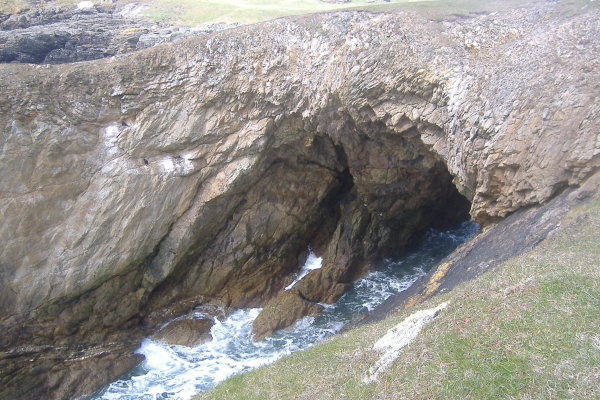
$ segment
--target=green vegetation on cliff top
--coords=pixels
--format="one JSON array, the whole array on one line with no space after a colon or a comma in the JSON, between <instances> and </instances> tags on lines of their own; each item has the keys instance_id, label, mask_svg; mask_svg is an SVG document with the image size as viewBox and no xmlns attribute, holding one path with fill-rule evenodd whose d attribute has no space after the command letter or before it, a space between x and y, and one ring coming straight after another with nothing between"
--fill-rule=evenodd
<instances>
[{"instance_id":1,"label":"green vegetation on cliff top","mask_svg":"<svg viewBox=\"0 0 600 400\"><path fill-rule=\"evenodd\" d=\"M230 379L210 392L199 395L196 399L477 399L600 399L600 257L600 199L591 202L572 211L562 222L562 227L529 253L514 259L450 292L430 299L420 306L392 316L382 322L355 329L265 367ZM382 353L372 350L373 345L390 328L418 309L434 307L444 301L449 301L449 306L438 315L403 352L388 371L382 374L376 382L365 385L361 380Z\"/></svg>"},{"instance_id":2,"label":"green vegetation on cliff top","mask_svg":"<svg viewBox=\"0 0 600 400\"><path fill-rule=\"evenodd\" d=\"M150 6L147 12L148 16L154 19L183 24L198 24L210 22L229 22L252 23L285 16L348 9L359 9L375 11L383 11L397 9L412 9L439 10L443 8L448 9L450 2L453 12L481 11L492 6L491 2L478 0L457 0L451 2L447 0L391 0L387 2L368 0L353 0L349 3L327 3L320 0L247 0L243 1L231 0L145 0ZM508 0L500 3L503 7L520 4L513 0Z\"/></svg>"},{"instance_id":3,"label":"green vegetation on cliff top","mask_svg":"<svg viewBox=\"0 0 600 400\"><path fill-rule=\"evenodd\" d=\"M149 4L149 8L145 11L145 15L154 20L173 24L194 25L217 22L228 22L251 23L263 21L284 16L323 12L345 9L356 9L376 11L386 11L402 9L419 10L427 13L434 17L445 17L471 13L488 12L504 8L521 6L525 3L520 0L393 0L386 2L380 0L353 0L349 3L329 3L318 0L195 0L116 0L121 3L133 2ZM0 0L0 12L13 13L28 6L26 0ZM39 4L59 4L65 6L73 6L81 0L46 0ZM593 0L563 0L576 7L580 7L598 4ZM543 2L547 0L530 0L530 2ZM93 0L94 3L100 3L100 0Z\"/></svg>"}]
</instances>

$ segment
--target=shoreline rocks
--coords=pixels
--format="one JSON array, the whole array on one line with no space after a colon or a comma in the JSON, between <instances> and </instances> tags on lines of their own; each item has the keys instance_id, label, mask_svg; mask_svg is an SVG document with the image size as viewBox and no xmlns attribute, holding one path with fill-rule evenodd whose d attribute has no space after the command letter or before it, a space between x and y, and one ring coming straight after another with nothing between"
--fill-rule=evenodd
<instances>
[{"instance_id":1,"label":"shoreline rocks","mask_svg":"<svg viewBox=\"0 0 600 400\"><path fill-rule=\"evenodd\" d=\"M381 14L347 12L287 18L191 38L101 60L59 65L0 64L0 127L0 241L0 329L0 371L0 395L9 398L35 398L43 390L50 399L81 396L115 377L84 378L69 380L68 360L76 358L82 372L101 357L117 365L143 336L150 335L173 316L189 314L197 305L220 302L231 308L262 306L276 296L311 248L318 249L326 268L314 274L314 288L303 288L310 301L332 298L374 261L400 251L431 226L446 224L468 212L487 227L520 209L547 202L569 186L576 186L600 168L598 93L600 62L600 11L594 8L568 15L559 3L448 21L430 21L412 13ZM57 369L52 381L45 374L31 375L40 366ZM40 349L57 348L50 359Z\"/></svg>"},{"instance_id":2,"label":"shoreline rocks","mask_svg":"<svg viewBox=\"0 0 600 400\"><path fill-rule=\"evenodd\" d=\"M208 318L196 318L192 316L191 318L187 317L177 319L169 323L153 335L152 339L168 344L190 347L195 347L202 343L211 339L210 330L215 322Z\"/></svg>"}]
</instances>

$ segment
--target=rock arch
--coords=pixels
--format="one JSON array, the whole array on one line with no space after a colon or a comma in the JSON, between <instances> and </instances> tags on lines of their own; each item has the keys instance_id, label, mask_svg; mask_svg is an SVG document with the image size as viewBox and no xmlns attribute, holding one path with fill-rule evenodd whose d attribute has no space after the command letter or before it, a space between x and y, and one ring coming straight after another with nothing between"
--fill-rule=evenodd
<instances>
[{"instance_id":1,"label":"rock arch","mask_svg":"<svg viewBox=\"0 0 600 400\"><path fill-rule=\"evenodd\" d=\"M0 284L2 347L11 352L10 376L1 385L8 395L24 392L21 378L37 367L46 372L26 384L31 399L48 390L57 398L87 393L111 376L101 376L94 382L82 378L93 361L113 365L139 338L170 317L216 296L234 306L263 303L282 286L284 277L298 262L308 242L323 250L328 264L345 266L325 277L334 293L371 260L407 242L425 227L460 213L463 204L453 186L471 202L470 215L487 225L520 208L546 201L568 185L577 185L600 166L599 113L597 98L600 44L597 9L566 18L557 4L453 21L432 21L406 14L335 13L271 21L98 61L57 66L1 65L0 76L6 87L0 95L1 154L0 209L3 215Z\"/></svg>"}]
</instances>

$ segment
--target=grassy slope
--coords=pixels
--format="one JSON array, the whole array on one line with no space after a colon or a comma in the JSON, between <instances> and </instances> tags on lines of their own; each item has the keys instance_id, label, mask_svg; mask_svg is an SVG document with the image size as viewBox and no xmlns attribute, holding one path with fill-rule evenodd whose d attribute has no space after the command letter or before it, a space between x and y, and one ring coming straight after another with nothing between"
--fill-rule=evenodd
<instances>
[{"instance_id":1,"label":"grassy slope","mask_svg":"<svg viewBox=\"0 0 600 400\"><path fill-rule=\"evenodd\" d=\"M444 18L471 13L487 12L524 5L523 0L391 0L387 2L368 0L354 0L350 3L326 3L320 0L116 0L120 3L147 3L149 7L144 14L151 19L172 24L189 25L197 25L206 23L225 22L254 23L284 16L323 12L346 9L354 9L376 11L386 11L406 9L411 10L418 10L433 18ZM27 0L0 0L0 13L13 13L28 7ZM598 6L596 0L561 0L575 9L579 9L584 6ZM73 6L82 0L45 0L40 4L57 4L67 7ZM542 3L548 0L528 0L527 3L537 2ZM101 0L91 0L96 4Z\"/></svg>"},{"instance_id":2,"label":"grassy slope","mask_svg":"<svg viewBox=\"0 0 600 400\"><path fill-rule=\"evenodd\" d=\"M330 11L344 9L363 9L375 11L387 11L397 9L415 9L430 13L434 17L444 17L454 14L489 11L522 5L522 0L392 0L388 3L369 0L354 0L350 3L326 3L319 0L117 0L122 3L131 2L147 3L150 7L145 14L152 19L175 24L194 25L212 22L229 22L252 23L285 16ZM0 12L14 12L27 7L27 0L0 0ZM56 3L65 6L73 6L81 0L45 0L47 4ZM568 0L572 2L582 3L589 2L589 0ZM93 0L95 4L101 0Z\"/></svg>"},{"instance_id":3,"label":"grassy slope","mask_svg":"<svg viewBox=\"0 0 600 400\"><path fill-rule=\"evenodd\" d=\"M231 22L252 23L284 16L321 12L350 8L387 9L410 7L428 7L430 3L447 3L447 1L426 0L422 1L406 0L391 0L389 4L374 4L365 0L354 0L350 3L343 4L327 3L317 0L247 0L243 1L233 0L147 0L150 6L147 14L154 19L186 24L196 24L208 22ZM474 3L474 1L466 0L458 0L461 4L467 2Z\"/></svg>"},{"instance_id":4,"label":"grassy slope","mask_svg":"<svg viewBox=\"0 0 600 400\"><path fill-rule=\"evenodd\" d=\"M600 198L573 210L563 222L561 229L529 253L511 260L494 270L460 286L451 292L430 299L420 306L391 317L381 322L348 332L268 366L230 379L212 391L199 395L198 399L499 399L600 399L600 222ZM388 329L418 309L432 307L448 299L451 303L405 350L389 371L380 376L379 381L368 386L360 381L379 355L370 348Z\"/></svg>"},{"instance_id":5,"label":"grassy slope","mask_svg":"<svg viewBox=\"0 0 600 400\"><path fill-rule=\"evenodd\" d=\"M25 1L23 0L0 0L0 13L16 13L27 5Z\"/></svg>"},{"instance_id":6,"label":"grassy slope","mask_svg":"<svg viewBox=\"0 0 600 400\"><path fill-rule=\"evenodd\" d=\"M285 16L322 12L346 9L359 9L375 11L387 11L397 9L416 9L432 13L433 16L445 16L455 13L480 12L521 5L522 0L392 0L388 3L369 0L354 0L350 3L328 3L318 0L211 0L140 0L150 5L147 15L153 19L178 24L194 25L211 22L230 22L253 23Z\"/></svg>"},{"instance_id":7,"label":"grassy slope","mask_svg":"<svg viewBox=\"0 0 600 400\"><path fill-rule=\"evenodd\" d=\"M142 2L149 4L146 15L154 20L183 25L195 25L214 22L237 22L246 24L264 21L285 16L350 9L375 11L408 10L417 10L433 18L444 18L472 13L489 12L521 6L527 3L543 3L548 0L469 0L392 0L385 2L374 0L353 0L349 3L326 3L320 0L119 0ZM569 7L575 10L589 6L597 6L597 0L561 0ZM76 2L79 0L59 0L65 2Z\"/></svg>"}]
</instances>

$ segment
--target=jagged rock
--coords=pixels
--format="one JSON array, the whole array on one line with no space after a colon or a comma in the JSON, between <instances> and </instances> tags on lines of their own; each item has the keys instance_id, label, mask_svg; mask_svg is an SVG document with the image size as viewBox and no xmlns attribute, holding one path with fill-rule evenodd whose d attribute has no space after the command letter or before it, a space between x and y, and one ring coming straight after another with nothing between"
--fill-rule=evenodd
<instances>
[{"instance_id":1,"label":"jagged rock","mask_svg":"<svg viewBox=\"0 0 600 400\"><path fill-rule=\"evenodd\" d=\"M49 361L62 366L73 352L103 346L105 353L127 353L142 336L153 333L174 309L186 315L197 299L207 302L219 300L232 307L263 305L279 292L288 275L298 267L309 244L323 255L324 264L344 268L313 290L320 295L362 273L369 264L413 242L426 228L456 219L471 201L470 215L487 226L521 208L546 202L567 187L579 184L600 167L598 89L600 82L600 11L592 7L569 15L561 2L448 21L430 21L412 13L388 14L349 12L289 18L218 32L94 62L51 66L0 64L0 216L0 329L0 372L0 395L4 398L73 398L91 392L88 378L69 380L59 392L45 374L28 375L40 360L30 346L61 346ZM79 360L82 371L100 356Z\"/></svg>"},{"instance_id":2,"label":"jagged rock","mask_svg":"<svg viewBox=\"0 0 600 400\"><path fill-rule=\"evenodd\" d=\"M304 299L297 289L293 288L284 292L267 303L263 310L253 322L253 340L259 341L270 335L276 330L287 327L304 316L317 315L323 310L323 306Z\"/></svg>"},{"instance_id":3,"label":"jagged rock","mask_svg":"<svg viewBox=\"0 0 600 400\"><path fill-rule=\"evenodd\" d=\"M290 290L280 292L268 301L253 324L254 340L261 340L270 335L276 330L287 327L307 315L317 315L323 310L323 306L317 303L327 303L331 304L338 300L351 286L352 279L348 275L349 270L356 273L346 265L339 265L329 264L317 270L312 271L308 274Z\"/></svg>"},{"instance_id":4,"label":"jagged rock","mask_svg":"<svg viewBox=\"0 0 600 400\"><path fill-rule=\"evenodd\" d=\"M347 277L347 270L345 265L339 265L327 264L323 268L311 272L297 284L297 288L303 297L313 302L322 303L334 303L342 294L346 292L351 285L352 279Z\"/></svg>"},{"instance_id":5,"label":"jagged rock","mask_svg":"<svg viewBox=\"0 0 600 400\"><path fill-rule=\"evenodd\" d=\"M175 41L189 36L204 34L235 26L238 24L213 24L196 28L159 25L154 22L128 18L129 13L121 7L113 7L97 5L92 7L67 9L56 6L37 8L13 15L0 22L0 63L10 62L56 64L99 59L150 47L161 43Z\"/></svg>"},{"instance_id":6,"label":"jagged rock","mask_svg":"<svg viewBox=\"0 0 600 400\"><path fill-rule=\"evenodd\" d=\"M211 338L210 331L215 322L208 318L182 318L169 323L158 332L151 337L154 339L169 344L191 347L194 347Z\"/></svg>"}]
</instances>

